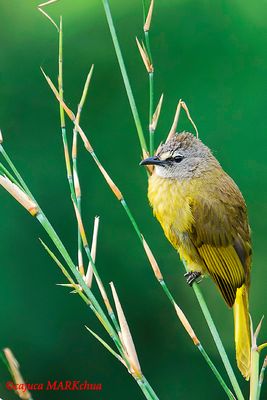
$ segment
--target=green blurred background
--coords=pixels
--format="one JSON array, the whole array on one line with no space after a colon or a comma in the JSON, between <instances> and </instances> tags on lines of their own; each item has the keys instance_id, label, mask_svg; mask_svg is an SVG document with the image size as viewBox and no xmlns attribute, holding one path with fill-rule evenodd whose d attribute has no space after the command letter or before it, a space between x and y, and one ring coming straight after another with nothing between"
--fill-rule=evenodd
<instances>
[{"instance_id":1,"label":"green blurred background","mask_svg":"<svg viewBox=\"0 0 267 400\"><path fill-rule=\"evenodd\" d=\"M254 254L251 293L251 311L255 325L266 311L266 214L267 210L266 165L267 50L267 10L265 1L217 1L169 0L156 3L151 33L151 41L155 67L156 100L164 91L165 99L156 136L157 143L164 139L171 124L178 99L182 97L186 102L199 129L200 136L239 185L247 201L252 229ZM45 382L49 380L77 379L103 383L103 392L39 392L34 395L34 399L142 399L143 395L128 373L84 328L85 323L108 340L101 327L79 298L55 284L64 282L62 275L41 247L37 237L49 241L39 225L4 191L0 190L1 214L0 262L1 266L1 319L0 347L11 347L20 362L25 379L29 382ZM225 376L220 360L192 291L184 282L182 266L177 255L165 238L147 203L146 194L147 185L145 171L138 166L141 157L136 132L100 0L63 0L48 9L54 18L64 15L64 81L66 102L72 109L76 109L86 74L91 64L96 64L88 102L82 115L82 123L99 157L123 192L157 258L167 282L213 360ZM76 226L65 177L57 104L38 68L43 67L56 83L57 73L57 35L55 29L37 10L37 2L16 0L9 2L1 0L0 53L0 125L5 138L5 146L74 258L76 243ZM177 320L170 305L153 276L140 244L123 211L116 201L90 157L80 145L79 165L83 192L83 204L86 227L91 233L95 214L101 217L97 262L98 268L106 285L111 281L115 283L130 325L144 373L161 399L225 399L224 393ZM111 0L111 7L143 126L147 126L148 104L147 76L136 47L135 36L142 36L142 1ZM237 372L234 353L232 312L228 310L212 283L206 279L201 285L237 375L246 394L248 386ZM0 368L1 398L14 400L16 396L5 389L5 382L10 378L2 363ZM260 341L266 341L267 326L264 321ZM190 129L187 120L182 117L180 129ZM262 397L267 399L267 383Z\"/></svg>"}]
</instances>

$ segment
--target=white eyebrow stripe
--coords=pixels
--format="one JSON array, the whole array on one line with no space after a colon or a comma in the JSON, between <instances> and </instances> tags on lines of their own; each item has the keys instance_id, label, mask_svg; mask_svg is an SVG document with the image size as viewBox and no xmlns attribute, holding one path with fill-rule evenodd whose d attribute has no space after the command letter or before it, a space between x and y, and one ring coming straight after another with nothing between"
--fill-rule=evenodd
<instances>
[{"instance_id":1,"label":"white eyebrow stripe","mask_svg":"<svg viewBox=\"0 0 267 400\"><path fill-rule=\"evenodd\" d=\"M161 154L160 157L161 160L166 160L166 159L171 157L172 156L171 152L168 151L168 152Z\"/></svg>"}]
</instances>

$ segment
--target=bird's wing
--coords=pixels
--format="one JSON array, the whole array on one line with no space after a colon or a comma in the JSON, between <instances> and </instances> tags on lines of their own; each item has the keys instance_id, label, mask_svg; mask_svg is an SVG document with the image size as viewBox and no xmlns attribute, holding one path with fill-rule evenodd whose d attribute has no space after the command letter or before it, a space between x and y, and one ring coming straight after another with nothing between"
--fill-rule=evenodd
<instances>
[{"instance_id":1,"label":"bird's wing","mask_svg":"<svg viewBox=\"0 0 267 400\"><path fill-rule=\"evenodd\" d=\"M232 307L235 301L236 291L244 282L249 286L249 276L251 248L250 243L250 233L247 218L246 206L240 191L230 177L225 174L220 179L219 184L214 187L209 187L204 197L199 192L196 196L192 196L190 202L191 209L194 220L189 233L189 237L205 264L208 272L218 287L227 304Z\"/></svg>"}]
</instances>

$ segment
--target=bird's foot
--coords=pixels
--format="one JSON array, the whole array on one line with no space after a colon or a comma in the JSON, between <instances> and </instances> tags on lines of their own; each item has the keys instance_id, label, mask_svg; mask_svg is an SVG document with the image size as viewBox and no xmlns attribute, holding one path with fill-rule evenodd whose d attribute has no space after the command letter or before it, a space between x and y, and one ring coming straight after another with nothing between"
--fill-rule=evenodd
<instances>
[{"instance_id":1,"label":"bird's foot","mask_svg":"<svg viewBox=\"0 0 267 400\"><path fill-rule=\"evenodd\" d=\"M194 282L199 283L200 283L201 279L198 280L199 277L201 277L201 273L197 271L191 271L184 274L185 278L186 276L186 281L190 287L191 286L192 286Z\"/></svg>"}]
</instances>

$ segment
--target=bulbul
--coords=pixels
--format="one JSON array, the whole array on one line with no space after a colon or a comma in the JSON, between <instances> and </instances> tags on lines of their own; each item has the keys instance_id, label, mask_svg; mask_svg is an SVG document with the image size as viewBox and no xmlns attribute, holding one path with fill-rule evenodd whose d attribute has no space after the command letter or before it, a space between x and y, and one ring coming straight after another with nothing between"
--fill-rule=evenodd
<instances>
[{"instance_id":1,"label":"bulbul","mask_svg":"<svg viewBox=\"0 0 267 400\"><path fill-rule=\"evenodd\" d=\"M186 263L188 268L187 280L190 285L200 276L208 275L212 278L228 306L233 307L234 315L235 339L237 364L243 376L248 380L250 376L250 351L251 347L249 314L248 305L248 294L250 282L251 256L251 240L246 205L243 197L238 187L232 179L223 169L208 147L190 133L184 132L175 135L159 147L155 155L142 161L140 165L154 165L153 172L149 178L148 191L148 197L154 213L161 225L167 238Z\"/></svg>"}]
</instances>

